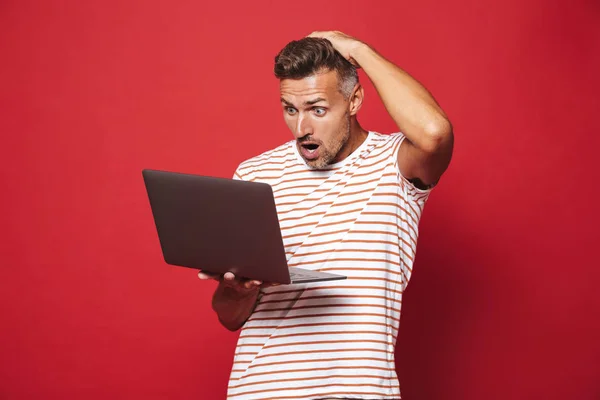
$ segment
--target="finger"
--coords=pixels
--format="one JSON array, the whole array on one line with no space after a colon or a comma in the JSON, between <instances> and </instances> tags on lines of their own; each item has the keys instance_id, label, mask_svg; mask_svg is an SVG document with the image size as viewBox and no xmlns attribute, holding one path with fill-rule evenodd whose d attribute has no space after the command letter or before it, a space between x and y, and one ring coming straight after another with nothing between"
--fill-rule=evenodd
<instances>
[{"instance_id":1,"label":"finger","mask_svg":"<svg viewBox=\"0 0 600 400\"><path fill-rule=\"evenodd\" d=\"M348 60L356 69L360 69L361 67L353 58L349 58Z\"/></svg>"},{"instance_id":2,"label":"finger","mask_svg":"<svg viewBox=\"0 0 600 400\"><path fill-rule=\"evenodd\" d=\"M234 280L235 279L235 275L234 274L230 272L226 272L223 277L224 279L225 280L230 282Z\"/></svg>"},{"instance_id":3,"label":"finger","mask_svg":"<svg viewBox=\"0 0 600 400\"><path fill-rule=\"evenodd\" d=\"M276 283L266 282L261 285L263 288L267 288L273 286L279 286L280 284L281 283Z\"/></svg>"},{"instance_id":4,"label":"finger","mask_svg":"<svg viewBox=\"0 0 600 400\"><path fill-rule=\"evenodd\" d=\"M261 281L253 280L249 280L242 283L242 284L245 289L249 289L254 288L260 286L262 282Z\"/></svg>"},{"instance_id":5,"label":"finger","mask_svg":"<svg viewBox=\"0 0 600 400\"><path fill-rule=\"evenodd\" d=\"M201 271L198 273L198 277L203 280L214 279L215 279L216 275L215 274L205 273Z\"/></svg>"},{"instance_id":6,"label":"finger","mask_svg":"<svg viewBox=\"0 0 600 400\"><path fill-rule=\"evenodd\" d=\"M319 31L315 31L308 35L308 37L312 37L325 38L326 36L326 32Z\"/></svg>"},{"instance_id":7,"label":"finger","mask_svg":"<svg viewBox=\"0 0 600 400\"><path fill-rule=\"evenodd\" d=\"M200 272L198 272L198 277L201 279L206 280L204 279L209 279L208 275L204 273Z\"/></svg>"}]
</instances>

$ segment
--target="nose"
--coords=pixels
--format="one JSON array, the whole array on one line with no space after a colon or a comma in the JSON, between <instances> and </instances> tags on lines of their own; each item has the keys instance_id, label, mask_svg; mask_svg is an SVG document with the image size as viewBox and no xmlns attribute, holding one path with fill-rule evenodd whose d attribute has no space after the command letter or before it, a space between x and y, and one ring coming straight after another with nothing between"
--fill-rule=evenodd
<instances>
[{"instance_id":1,"label":"nose","mask_svg":"<svg viewBox=\"0 0 600 400\"><path fill-rule=\"evenodd\" d=\"M309 117L299 112L296 120L295 133L296 138L302 138L308 135L313 133L313 129L311 125Z\"/></svg>"}]
</instances>

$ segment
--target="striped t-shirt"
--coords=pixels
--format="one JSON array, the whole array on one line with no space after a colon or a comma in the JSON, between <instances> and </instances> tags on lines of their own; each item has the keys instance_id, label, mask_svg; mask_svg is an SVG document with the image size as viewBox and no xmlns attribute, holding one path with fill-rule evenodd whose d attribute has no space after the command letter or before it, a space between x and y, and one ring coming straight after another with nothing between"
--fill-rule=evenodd
<instances>
[{"instance_id":1,"label":"striped t-shirt","mask_svg":"<svg viewBox=\"0 0 600 400\"><path fill-rule=\"evenodd\" d=\"M397 161L398 149L405 137L400 133L387 135L370 131L365 141L347 158L320 171L308 168L298 151L294 140L242 163L236 171L234 178L267 183L272 186L289 266L293 266L347 275L347 280L270 287L261 290L256 308L240 332L228 389L228 399L239 400L278 399L400 399L400 388L395 370L394 349L398 333L402 296L410 277L417 247L418 224L423 208L431 190L419 190L400 174Z\"/></svg>"}]
</instances>

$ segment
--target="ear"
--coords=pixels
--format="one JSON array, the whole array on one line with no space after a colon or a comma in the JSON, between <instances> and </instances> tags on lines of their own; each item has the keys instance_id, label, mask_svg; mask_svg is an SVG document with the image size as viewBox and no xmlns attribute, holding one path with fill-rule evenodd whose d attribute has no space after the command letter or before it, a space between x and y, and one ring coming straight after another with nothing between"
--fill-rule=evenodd
<instances>
[{"instance_id":1,"label":"ear","mask_svg":"<svg viewBox=\"0 0 600 400\"><path fill-rule=\"evenodd\" d=\"M351 116L356 115L362 106L364 98L364 90L361 84L357 83L354 88L350 97L349 102L349 112Z\"/></svg>"}]
</instances>

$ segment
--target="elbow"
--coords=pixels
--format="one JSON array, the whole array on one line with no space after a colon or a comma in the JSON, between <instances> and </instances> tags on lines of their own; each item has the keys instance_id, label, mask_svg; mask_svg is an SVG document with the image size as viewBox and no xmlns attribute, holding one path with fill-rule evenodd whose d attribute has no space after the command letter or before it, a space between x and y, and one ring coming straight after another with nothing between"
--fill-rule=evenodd
<instances>
[{"instance_id":1,"label":"elbow","mask_svg":"<svg viewBox=\"0 0 600 400\"><path fill-rule=\"evenodd\" d=\"M233 332L238 330L241 326L238 320L224 309L221 303L217 300L217 296L213 296L212 309L216 314L218 319L222 326L229 330Z\"/></svg>"},{"instance_id":2,"label":"elbow","mask_svg":"<svg viewBox=\"0 0 600 400\"><path fill-rule=\"evenodd\" d=\"M242 327L243 323L241 324L237 321L227 321L223 319L219 316L219 320L222 325L228 330L232 332L234 332L238 330Z\"/></svg>"},{"instance_id":3,"label":"elbow","mask_svg":"<svg viewBox=\"0 0 600 400\"><path fill-rule=\"evenodd\" d=\"M441 116L438 120L432 121L425 126L424 131L422 149L428 153L432 154L437 153L440 149L444 148L447 143L453 139L453 128L449 120Z\"/></svg>"},{"instance_id":4,"label":"elbow","mask_svg":"<svg viewBox=\"0 0 600 400\"><path fill-rule=\"evenodd\" d=\"M234 332L238 331L241 327L242 326L230 325L224 325L226 329L227 329L231 332Z\"/></svg>"}]
</instances>

